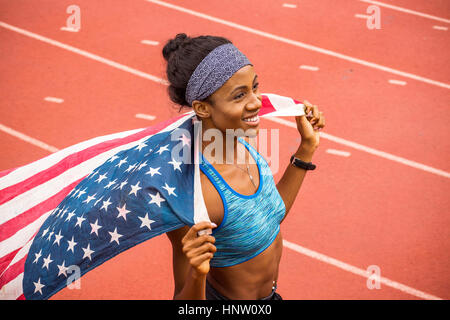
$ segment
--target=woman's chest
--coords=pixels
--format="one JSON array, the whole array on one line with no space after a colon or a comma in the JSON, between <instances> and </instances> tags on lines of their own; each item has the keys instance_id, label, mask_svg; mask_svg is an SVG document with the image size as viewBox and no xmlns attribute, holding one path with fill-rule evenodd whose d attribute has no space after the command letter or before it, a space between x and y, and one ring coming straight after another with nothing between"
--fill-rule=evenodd
<instances>
[{"instance_id":1,"label":"woman's chest","mask_svg":"<svg viewBox=\"0 0 450 320\"><path fill-rule=\"evenodd\" d=\"M223 195L226 188L234 190L237 193L244 195L249 195L253 194L257 191L260 181L258 168L256 164L249 166L251 178L247 172L236 170L230 170L218 171L221 176L225 180L226 184L219 184L219 181L212 182L202 171L201 178L202 192L210 220L219 226L223 219L226 205L227 198Z\"/></svg>"}]
</instances>

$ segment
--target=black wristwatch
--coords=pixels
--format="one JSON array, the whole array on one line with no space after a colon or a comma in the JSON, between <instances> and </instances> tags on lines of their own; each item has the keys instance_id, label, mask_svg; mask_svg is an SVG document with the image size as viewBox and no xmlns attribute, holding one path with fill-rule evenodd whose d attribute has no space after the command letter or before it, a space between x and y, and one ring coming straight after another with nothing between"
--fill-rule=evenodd
<instances>
[{"instance_id":1,"label":"black wristwatch","mask_svg":"<svg viewBox=\"0 0 450 320\"><path fill-rule=\"evenodd\" d=\"M305 162L297 158L293 155L290 160L290 163L295 166L306 170L314 170L316 167L317 166L311 163L313 162Z\"/></svg>"}]
</instances>

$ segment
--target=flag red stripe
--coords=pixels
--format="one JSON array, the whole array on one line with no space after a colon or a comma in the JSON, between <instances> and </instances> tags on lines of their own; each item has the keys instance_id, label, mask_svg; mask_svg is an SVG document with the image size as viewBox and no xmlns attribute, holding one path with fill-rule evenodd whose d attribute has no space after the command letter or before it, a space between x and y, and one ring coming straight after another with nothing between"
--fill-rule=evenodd
<instances>
[{"instance_id":1,"label":"flag red stripe","mask_svg":"<svg viewBox=\"0 0 450 320\"><path fill-rule=\"evenodd\" d=\"M69 155L54 165L16 184L10 186L2 190L2 193L0 197L0 205L14 198L24 192L50 180L59 175L68 169L94 157L99 154L107 151L117 146L139 139L139 137L131 136L124 138L120 138L98 144L76 153ZM141 135L142 137L146 135Z\"/></svg>"},{"instance_id":2,"label":"flag red stripe","mask_svg":"<svg viewBox=\"0 0 450 320\"><path fill-rule=\"evenodd\" d=\"M13 169L8 169L0 172L0 178L8 174L12 171L16 169L17 168L11 168Z\"/></svg>"},{"instance_id":3,"label":"flag red stripe","mask_svg":"<svg viewBox=\"0 0 450 320\"><path fill-rule=\"evenodd\" d=\"M0 288L1 288L6 284L17 277L19 275L24 272L24 268L27 257L27 255L12 265L1 275L0 280Z\"/></svg>"},{"instance_id":4,"label":"flag red stripe","mask_svg":"<svg viewBox=\"0 0 450 320\"><path fill-rule=\"evenodd\" d=\"M263 95L262 96L262 104L261 108L259 112L259 115L263 115L268 113L276 111L276 110L272 104L267 96Z\"/></svg>"},{"instance_id":5,"label":"flag red stripe","mask_svg":"<svg viewBox=\"0 0 450 320\"><path fill-rule=\"evenodd\" d=\"M2 190L2 194L0 197L0 205L14 198L26 190L31 189L59 175L68 169L73 167L100 154L116 147L122 145L138 140L159 130L158 126L156 127L150 127L129 136L103 142L73 154L66 157L56 164L34 175L29 178L14 185L8 187Z\"/></svg>"},{"instance_id":6,"label":"flag red stripe","mask_svg":"<svg viewBox=\"0 0 450 320\"><path fill-rule=\"evenodd\" d=\"M9 264L20 249L21 248L19 248L0 258L0 276L3 271Z\"/></svg>"},{"instance_id":7,"label":"flag red stripe","mask_svg":"<svg viewBox=\"0 0 450 320\"><path fill-rule=\"evenodd\" d=\"M16 299L17 300L26 300L24 294L23 294Z\"/></svg>"},{"instance_id":8,"label":"flag red stripe","mask_svg":"<svg viewBox=\"0 0 450 320\"><path fill-rule=\"evenodd\" d=\"M28 255L28 251L27 254L21 259L12 265L5 271L0 273L0 290L1 290L3 286L14 279L23 272L24 272L24 266ZM29 242L33 240L37 233L36 231L31 238L30 236L30 238L24 246L28 244ZM26 298L22 294L18 299L23 296L22 300ZM18 250L14 253L17 254L23 247ZM23 291L21 286L21 290Z\"/></svg>"},{"instance_id":9,"label":"flag red stripe","mask_svg":"<svg viewBox=\"0 0 450 320\"><path fill-rule=\"evenodd\" d=\"M59 175L68 169L94 157L99 154L107 151L121 145L136 141L144 137L158 132L183 116L180 116L159 124L155 126L147 128L130 136L119 138L101 143L90 147L86 149L70 155L60 161L56 164L32 176L27 179L16 184L3 189L0 198L0 205L12 199L25 191L33 188Z\"/></svg>"},{"instance_id":10,"label":"flag red stripe","mask_svg":"<svg viewBox=\"0 0 450 320\"><path fill-rule=\"evenodd\" d=\"M90 147L66 157L53 166L35 174L21 182L15 184L2 190L2 194L1 203L5 203L18 195L51 179L57 176L63 172L97 155L107 151L115 147L139 140L147 136L155 134L159 132L176 121L185 116L180 114L180 116L167 120L155 126L146 128L141 131L126 137L106 141ZM84 177L70 184L56 194L47 199L43 199L39 204L0 225L0 242L12 236L18 231L22 229L40 217L45 213L54 209ZM28 253L26 252L24 257L12 265L9 265L20 250L21 249L17 249L1 258L0 259L1 266L0 273L0 288L15 278L23 272L26 259ZM4 176L16 169L10 169L2 172ZM18 299L25 298L22 294ZM37 232L30 238L32 240Z\"/></svg>"},{"instance_id":11,"label":"flag red stripe","mask_svg":"<svg viewBox=\"0 0 450 320\"><path fill-rule=\"evenodd\" d=\"M262 115L277 111L277 110L273 104L271 102L268 96L264 95L262 95L262 104L261 108L259 112L259 115ZM302 103L294 99L291 100L296 104L300 104Z\"/></svg>"},{"instance_id":12,"label":"flag red stripe","mask_svg":"<svg viewBox=\"0 0 450 320\"><path fill-rule=\"evenodd\" d=\"M1 225L0 226L0 242L8 238L34 221L39 218L45 213L57 207L61 202L80 181L84 179L84 177L80 179L67 186L58 193L19 215ZM0 267L0 274L2 269Z\"/></svg>"}]
</instances>

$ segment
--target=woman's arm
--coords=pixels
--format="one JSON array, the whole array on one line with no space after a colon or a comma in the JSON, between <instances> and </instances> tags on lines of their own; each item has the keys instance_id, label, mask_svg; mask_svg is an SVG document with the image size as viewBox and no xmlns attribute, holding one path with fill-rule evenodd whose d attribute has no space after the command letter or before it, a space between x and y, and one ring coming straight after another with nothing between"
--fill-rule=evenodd
<instances>
[{"instance_id":1,"label":"woman's arm","mask_svg":"<svg viewBox=\"0 0 450 320\"><path fill-rule=\"evenodd\" d=\"M283 220L285 219L296 198L297 195L305 177L307 170L293 166L292 164L289 164L280 180L277 185L277 189L285 204L286 212ZM309 146L301 145L294 156L305 162L311 162L315 149Z\"/></svg>"},{"instance_id":2,"label":"woman's arm","mask_svg":"<svg viewBox=\"0 0 450 320\"><path fill-rule=\"evenodd\" d=\"M296 157L305 162L311 162L313 155L319 144L319 130L325 126L325 118L322 112L320 112L317 106L313 105L306 101L304 101L306 116L300 116L296 117L297 125L298 130L301 136L301 142L300 146L295 154ZM283 220L287 215L294 202L296 197L303 182L307 170L293 166L292 164L289 164L277 185L277 189L285 204L286 212Z\"/></svg>"},{"instance_id":3,"label":"woman's arm","mask_svg":"<svg viewBox=\"0 0 450 320\"><path fill-rule=\"evenodd\" d=\"M173 270L175 285L174 300L205 300L205 294L206 277L209 271L209 262L216 250L214 244L215 238L207 234L200 236L197 235L199 231L216 227L208 222L202 222L195 225L189 229L186 227L167 233L168 237L172 243L173 253Z\"/></svg>"}]
</instances>

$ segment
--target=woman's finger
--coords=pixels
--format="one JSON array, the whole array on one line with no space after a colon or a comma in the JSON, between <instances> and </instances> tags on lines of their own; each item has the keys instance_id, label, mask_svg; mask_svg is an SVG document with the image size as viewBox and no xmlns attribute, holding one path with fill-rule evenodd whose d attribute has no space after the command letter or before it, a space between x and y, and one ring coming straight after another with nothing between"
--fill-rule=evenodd
<instances>
[{"instance_id":1,"label":"woman's finger","mask_svg":"<svg viewBox=\"0 0 450 320\"><path fill-rule=\"evenodd\" d=\"M182 244L186 243L188 241L198 237L198 232L203 230L210 229L217 227L215 224L207 221L203 221L194 225L191 227L183 238L182 240Z\"/></svg>"},{"instance_id":2,"label":"woman's finger","mask_svg":"<svg viewBox=\"0 0 450 320\"><path fill-rule=\"evenodd\" d=\"M312 104L310 103L306 100L305 99L303 103L305 107L305 109L304 109L306 117L310 117L310 113L312 109Z\"/></svg>"},{"instance_id":3,"label":"woman's finger","mask_svg":"<svg viewBox=\"0 0 450 320\"><path fill-rule=\"evenodd\" d=\"M321 114L319 122L320 127L323 128L325 125L325 117L321 111Z\"/></svg>"},{"instance_id":4,"label":"woman's finger","mask_svg":"<svg viewBox=\"0 0 450 320\"><path fill-rule=\"evenodd\" d=\"M317 106L318 105L313 105L312 110L312 114L313 116L310 122L312 124L314 124L319 120L320 116L319 110Z\"/></svg>"},{"instance_id":5,"label":"woman's finger","mask_svg":"<svg viewBox=\"0 0 450 320\"><path fill-rule=\"evenodd\" d=\"M186 253L186 256L190 259L194 257L199 256L206 252L216 253L217 249L212 243L208 242L198 247L193 249Z\"/></svg>"},{"instance_id":6,"label":"woman's finger","mask_svg":"<svg viewBox=\"0 0 450 320\"><path fill-rule=\"evenodd\" d=\"M317 130L323 128L325 125L325 117L322 112L320 112L320 116L318 121L317 122L314 126L314 129Z\"/></svg>"},{"instance_id":7,"label":"woman's finger","mask_svg":"<svg viewBox=\"0 0 450 320\"><path fill-rule=\"evenodd\" d=\"M206 261L211 260L213 256L213 253L209 252L208 252L203 253L203 254L190 259L190 264L195 267L197 267L199 266Z\"/></svg>"},{"instance_id":8,"label":"woman's finger","mask_svg":"<svg viewBox=\"0 0 450 320\"><path fill-rule=\"evenodd\" d=\"M323 113L324 112L319 112L319 116L315 124L316 125L318 126L322 124L324 118Z\"/></svg>"},{"instance_id":9,"label":"woman's finger","mask_svg":"<svg viewBox=\"0 0 450 320\"><path fill-rule=\"evenodd\" d=\"M206 243L210 243L213 244L215 243L215 239L213 236L207 235L203 235L199 237L198 237L187 242L183 245L183 251L187 252L193 249L201 246Z\"/></svg>"}]
</instances>

